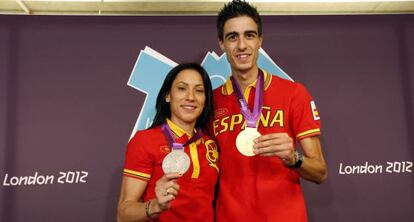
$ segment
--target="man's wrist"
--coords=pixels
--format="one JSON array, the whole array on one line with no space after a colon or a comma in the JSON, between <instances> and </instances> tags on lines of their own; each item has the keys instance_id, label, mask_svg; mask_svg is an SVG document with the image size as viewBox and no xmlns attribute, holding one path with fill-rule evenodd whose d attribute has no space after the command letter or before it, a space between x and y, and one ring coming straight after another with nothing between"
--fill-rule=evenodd
<instances>
[{"instance_id":1,"label":"man's wrist","mask_svg":"<svg viewBox=\"0 0 414 222\"><path fill-rule=\"evenodd\" d=\"M300 168L304 161L304 157L303 154L297 151L295 151L294 155L295 159L294 157L295 160L293 164L288 167L293 168L295 169Z\"/></svg>"},{"instance_id":2,"label":"man's wrist","mask_svg":"<svg viewBox=\"0 0 414 222\"><path fill-rule=\"evenodd\" d=\"M158 217L162 210L159 207L157 200L150 200L146 203L145 208L146 216L149 218L154 219L158 218Z\"/></svg>"}]
</instances>

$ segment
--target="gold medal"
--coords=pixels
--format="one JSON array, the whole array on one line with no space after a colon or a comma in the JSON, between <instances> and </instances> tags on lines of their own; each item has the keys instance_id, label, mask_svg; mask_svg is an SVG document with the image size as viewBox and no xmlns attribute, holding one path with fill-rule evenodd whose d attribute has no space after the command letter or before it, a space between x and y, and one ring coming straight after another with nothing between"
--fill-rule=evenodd
<instances>
[{"instance_id":1,"label":"gold medal","mask_svg":"<svg viewBox=\"0 0 414 222\"><path fill-rule=\"evenodd\" d=\"M254 139L262 135L257 131L257 128L247 127L237 135L236 142L236 146L239 152L244 155L247 156L253 156L255 155L253 151L254 149L253 147L254 143Z\"/></svg>"},{"instance_id":2,"label":"gold medal","mask_svg":"<svg viewBox=\"0 0 414 222\"><path fill-rule=\"evenodd\" d=\"M241 88L235 79L231 78L232 83L235 94L240 106L241 113L246 121L246 128L237 135L236 142L236 146L240 153L246 156L255 156L253 147L254 143L254 139L262 135L257 131L258 120L259 120L263 104L264 84L264 76L261 70L259 69L256 86L254 101L254 105L252 110L249 109L248 104L243 95Z\"/></svg>"}]
</instances>

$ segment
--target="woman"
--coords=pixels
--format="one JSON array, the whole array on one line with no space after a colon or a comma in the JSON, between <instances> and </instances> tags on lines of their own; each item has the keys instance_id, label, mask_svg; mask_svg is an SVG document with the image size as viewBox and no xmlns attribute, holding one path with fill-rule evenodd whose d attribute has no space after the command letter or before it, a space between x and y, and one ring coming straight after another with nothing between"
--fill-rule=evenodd
<instances>
[{"instance_id":1,"label":"woman","mask_svg":"<svg viewBox=\"0 0 414 222\"><path fill-rule=\"evenodd\" d=\"M137 132L128 145L125 163L123 180L118 208L118 221L147 221L155 219L159 221L213 221L213 212L212 203L214 195L214 189L218 175L218 155L217 148L213 140L206 134L212 117L213 103L211 82L206 72L200 65L193 63L185 63L174 67L168 74L157 97L156 106L156 114L153 124L149 129ZM179 158L171 154L180 154Z\"/></svg>"}]
</instances>

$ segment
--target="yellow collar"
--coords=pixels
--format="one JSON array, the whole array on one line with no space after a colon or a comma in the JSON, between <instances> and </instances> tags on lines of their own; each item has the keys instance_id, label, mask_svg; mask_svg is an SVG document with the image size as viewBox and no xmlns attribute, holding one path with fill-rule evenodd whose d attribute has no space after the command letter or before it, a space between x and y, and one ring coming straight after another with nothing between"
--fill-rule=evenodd
<instances>
[{"instance_id":1,"label":"yellow collar","mask_svg":"<svg viewBox=\"0 0 414 222\"><path fill-rule=\"evenodd\" d=\"M228 78L222 88L222 94L225 95L231 95L234 91L232 83L230 78ZM264 75L264 86L265 90L267 89L270 84L272 77L272 75L267 73L265 70L261 69ZM255 88L256 86L257 79L252 83L246 88ZM243 91L242 93L244 93Z\"/></svg>"},{"instance_id":2,"label":"yellow collar","mask_svg":"<svg viewBox=\"0 0 414 222\"><path fill-rule=\"evenodd\" d=\"M177 137L178 138L182 137L185 133L189 139L192 135L189 134L184 130L175 124L169 119L167 117L166 121L169 126L170 127L172 131Z\"/></svg>"}]
</instances>

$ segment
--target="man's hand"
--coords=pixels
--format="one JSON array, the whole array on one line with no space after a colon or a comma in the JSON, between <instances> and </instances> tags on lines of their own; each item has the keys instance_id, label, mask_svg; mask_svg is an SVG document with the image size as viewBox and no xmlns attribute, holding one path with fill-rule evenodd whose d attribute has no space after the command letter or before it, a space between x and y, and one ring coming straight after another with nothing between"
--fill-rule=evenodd
<instances>
[{"instance_id":1,"label":"man's hand","mask_svg":"<svg viewBox=\"0 0 414 222\"><path fill-rule=\"evenodd\" d=\"M287 133L273 133L269 134L263 135L254 140L254 154L262 156L275 156L280 158L284 164L289 166L295 164L295 154L294 156L295 151L294 147L293 140Z\"/></svg>"}]
</instances>

